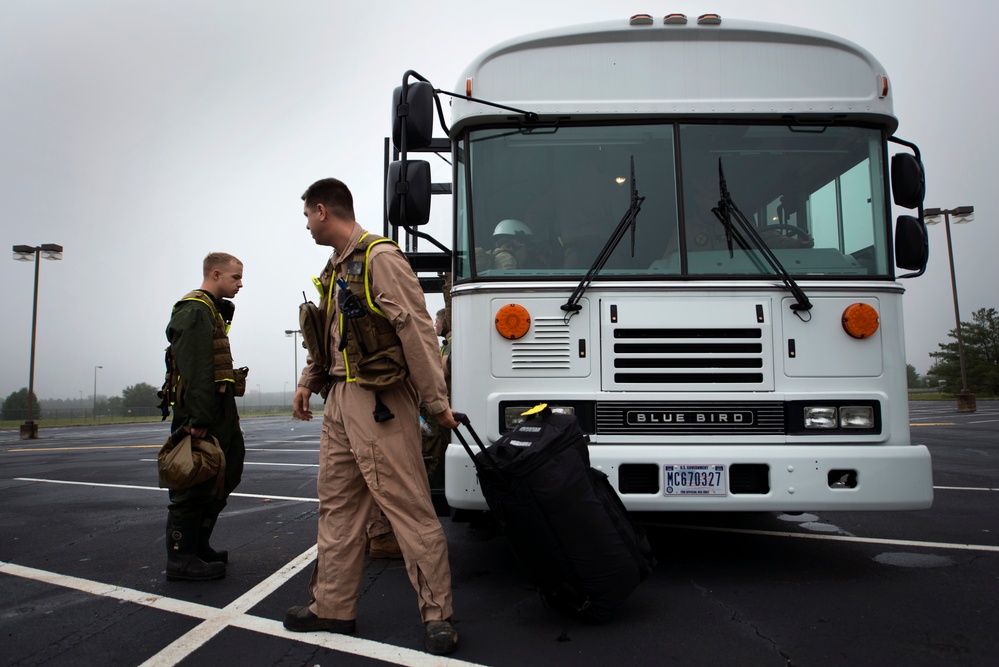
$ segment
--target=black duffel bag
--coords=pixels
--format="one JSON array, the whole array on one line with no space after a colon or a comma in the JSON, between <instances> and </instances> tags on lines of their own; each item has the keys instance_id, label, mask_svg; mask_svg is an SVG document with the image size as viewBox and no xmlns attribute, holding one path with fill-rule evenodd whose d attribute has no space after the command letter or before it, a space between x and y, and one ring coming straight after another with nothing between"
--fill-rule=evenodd
<instances>
[{"instance_id":1,"label":"black duffel bag","mask_svg":"<svg viewBox=\"0 0 999 667\"><path fill-rule=\"evenodd\" d=\"M485 500L511 545L520 563L550 606L575 614L589 622L604 622L650 572L656 561L643 531L632 523L625 507L603 473L590 466L587 446L589 441L573 415L554 414L546 407L485 448L463 414L460 421L468 427L481 451L474 454L459 432L458 436L474 462Z\"/></svg>"}]
</instances>

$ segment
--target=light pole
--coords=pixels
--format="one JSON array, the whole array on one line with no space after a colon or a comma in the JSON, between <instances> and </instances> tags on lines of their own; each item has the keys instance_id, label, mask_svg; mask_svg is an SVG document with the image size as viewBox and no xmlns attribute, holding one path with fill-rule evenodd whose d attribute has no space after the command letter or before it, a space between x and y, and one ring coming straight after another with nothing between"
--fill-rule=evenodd
<instances>
[{"instance_id":1,"label":"light pole","mask_svg":"<svg viewBox=\"0 0 999 667\"><path fill-rule=\"evenodd\" d=\"M95 422L97 418L97 370L104 367L100 365L96 365L94 368L94 381L93 404L93 415Z\"/></svg>"},{"instance_id":2,"label":"light pole","mask_svg":"<svg viewBox=\"0 0 999 667\"><path fill-rule=\"evenodd\" d=\"M962 387L957 397L957 411L962 412L976 412L976 399L974 394L970 391L968 386L962 332L951 237L950 224L951 216L954 215L954 224L961 224L973 221L974 206L960 206L952 209L928 208L924 210L924 222L928 225L938 224L942 215L945 225L952 288L957 334L957 338Z\"/></svg>"},{"instance_id":3,"label":"light pole","mask_svg":"<svg viewBox=\"0 0 999 667\"><path fill-rule=\"evenodd\" d=\"M299 330L285 330L285 335L293 337L294 357L294 370L293 385L297 387L297 383L299 377L297 361L297 353L298 345L296 336L302 332Z\"/></svg>"},{"instance_id":4,"label":"light pole","mask_svg":"<svg viewBox=\"0 0 999 667\"><path fill-rule=\"evenodd\" d=\"M35 261L31 340L29 370L29 381L27 401L28 408L26 422L20 426L20 439L38 439L38 425L34 422L32 400L34 396L34 371L37 317L38 291L40 258L52 260L62 260L63 246L56 244L43 244L40 246L16 245L12 247L14 259L18 261Z\"/></svg>"}]
</instances>

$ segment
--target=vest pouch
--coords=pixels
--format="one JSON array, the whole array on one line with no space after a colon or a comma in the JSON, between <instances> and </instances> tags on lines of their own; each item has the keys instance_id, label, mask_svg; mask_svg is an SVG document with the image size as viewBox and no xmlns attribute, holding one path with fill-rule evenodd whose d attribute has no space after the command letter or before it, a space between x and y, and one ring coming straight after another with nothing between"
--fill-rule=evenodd
<instances>
[{"instance_id":1,"label":"vest pouch","mask_svg":"<svg viewBox=\"0 0 999 667\"><path fill-rule=\"evenodd\" d=\"M239 397L243 396L245 394L246 386L246 379L248 375L248 367L243 367L234 369L234 396Z\"/></svg>"},{"instance_id":2,"label":"vest pouch","mask_svg":"<svg viewBox=\"0 0 999 667\"><path fill-rule=\"evenodd\" d=\"M354 374L354 378L359 387L371 391L378 391L392 386L404 380L407 375L407 368L401 357L402 348L394 346L374 353L361 358L357 363Z\"/></svg>"},{"instance_id":3,"label":"vest pouch","mask_svg":"<svg viewBox=\"0 0 999 667\"><path fill-rule=\"evenodd\" d=\"M392 325L382 316L371 315L358 319L346 319L347 356L348 376L353 378L361 388L373 391L377 391L394 385L406 378L408 370L402 345Z\"/></svg>"},{"instance_id":4,"label":"vest pouch","mask_svg":"<svg viewBox=\"0 0 999 667\"><path fill-rule=\"evenodd\" d=\"M326 319L321 308L311 302L307 301L299 305L299 315L300 329L304 345L313 363L328 372L330 364L328 345L323 344L326 342L325 329Z\"/></svg>"}]
</instances>

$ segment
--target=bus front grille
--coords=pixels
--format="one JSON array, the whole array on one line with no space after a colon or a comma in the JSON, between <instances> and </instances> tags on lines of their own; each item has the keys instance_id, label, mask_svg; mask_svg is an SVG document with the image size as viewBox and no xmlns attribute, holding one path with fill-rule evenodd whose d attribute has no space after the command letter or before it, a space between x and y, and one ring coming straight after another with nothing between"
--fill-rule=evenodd
<instances>
[{"instance_id":1,"label":"bus front grille","mask_svg":"<svg viewBox=\"0 0 999 667\"><path fill-rule=\"evenodd\" d=\"M616 328L613 332L613 342L604 348L611 356L611 385L622 389L675 391L682 390L725 390L756 391L769 389L772 381L769 366L769 340L761 327L738 328Z\"/></svg>"},{"instance_id":2,"label":"bus front grille","mask_svg":"<svg viewBox=\"0 0 999 667\"><path fill-rule=\"evenodd\" d=\"M786 432L783 403L778 401L723 401L707 403L694 401L601 401L596 403L596 434L603 435L782 435Z\"/></svg>"}]
</instances>

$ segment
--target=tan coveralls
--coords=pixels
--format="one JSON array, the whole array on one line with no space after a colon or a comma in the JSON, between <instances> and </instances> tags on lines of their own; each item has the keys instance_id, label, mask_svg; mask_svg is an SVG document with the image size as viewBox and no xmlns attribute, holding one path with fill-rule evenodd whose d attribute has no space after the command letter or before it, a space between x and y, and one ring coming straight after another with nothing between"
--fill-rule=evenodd
<instances>
[{"instance_id":1,"label":"tan coveralls","mask_svg":"<svg viewBox=\"0 0 999 667\"><path fill-rule=\"evenodd\" d=\"M325 402L318 479L319 514L317 563L310 582L311 611L321 618L355 619L367 539L366 528L375 502L391 522L404 557L407 573L419 597L419 609L423 621L449 619L452 614L451 581L445 536L432 503L422 451L419 423L419 399L422 395L431 413L437 414L448 407L446 386L440 363L437 341L421 287L406 258L393 244L381 243L371 248L369 263L373 299L394 326L401 341L409 372L408 379L378 394L396 418L379 423L374 421L375 394L350 382L336 381ZM343 353L339 351L339 313L334 296L330 319L332 364L328 374L337 377L347 376ZM348 258L365 230L356 224L347 247L334 254L334 275L345 277ZM310 360L298 383L317 394L327 379L327 369L317 368Z\"/></svg>"}]
</instances>

